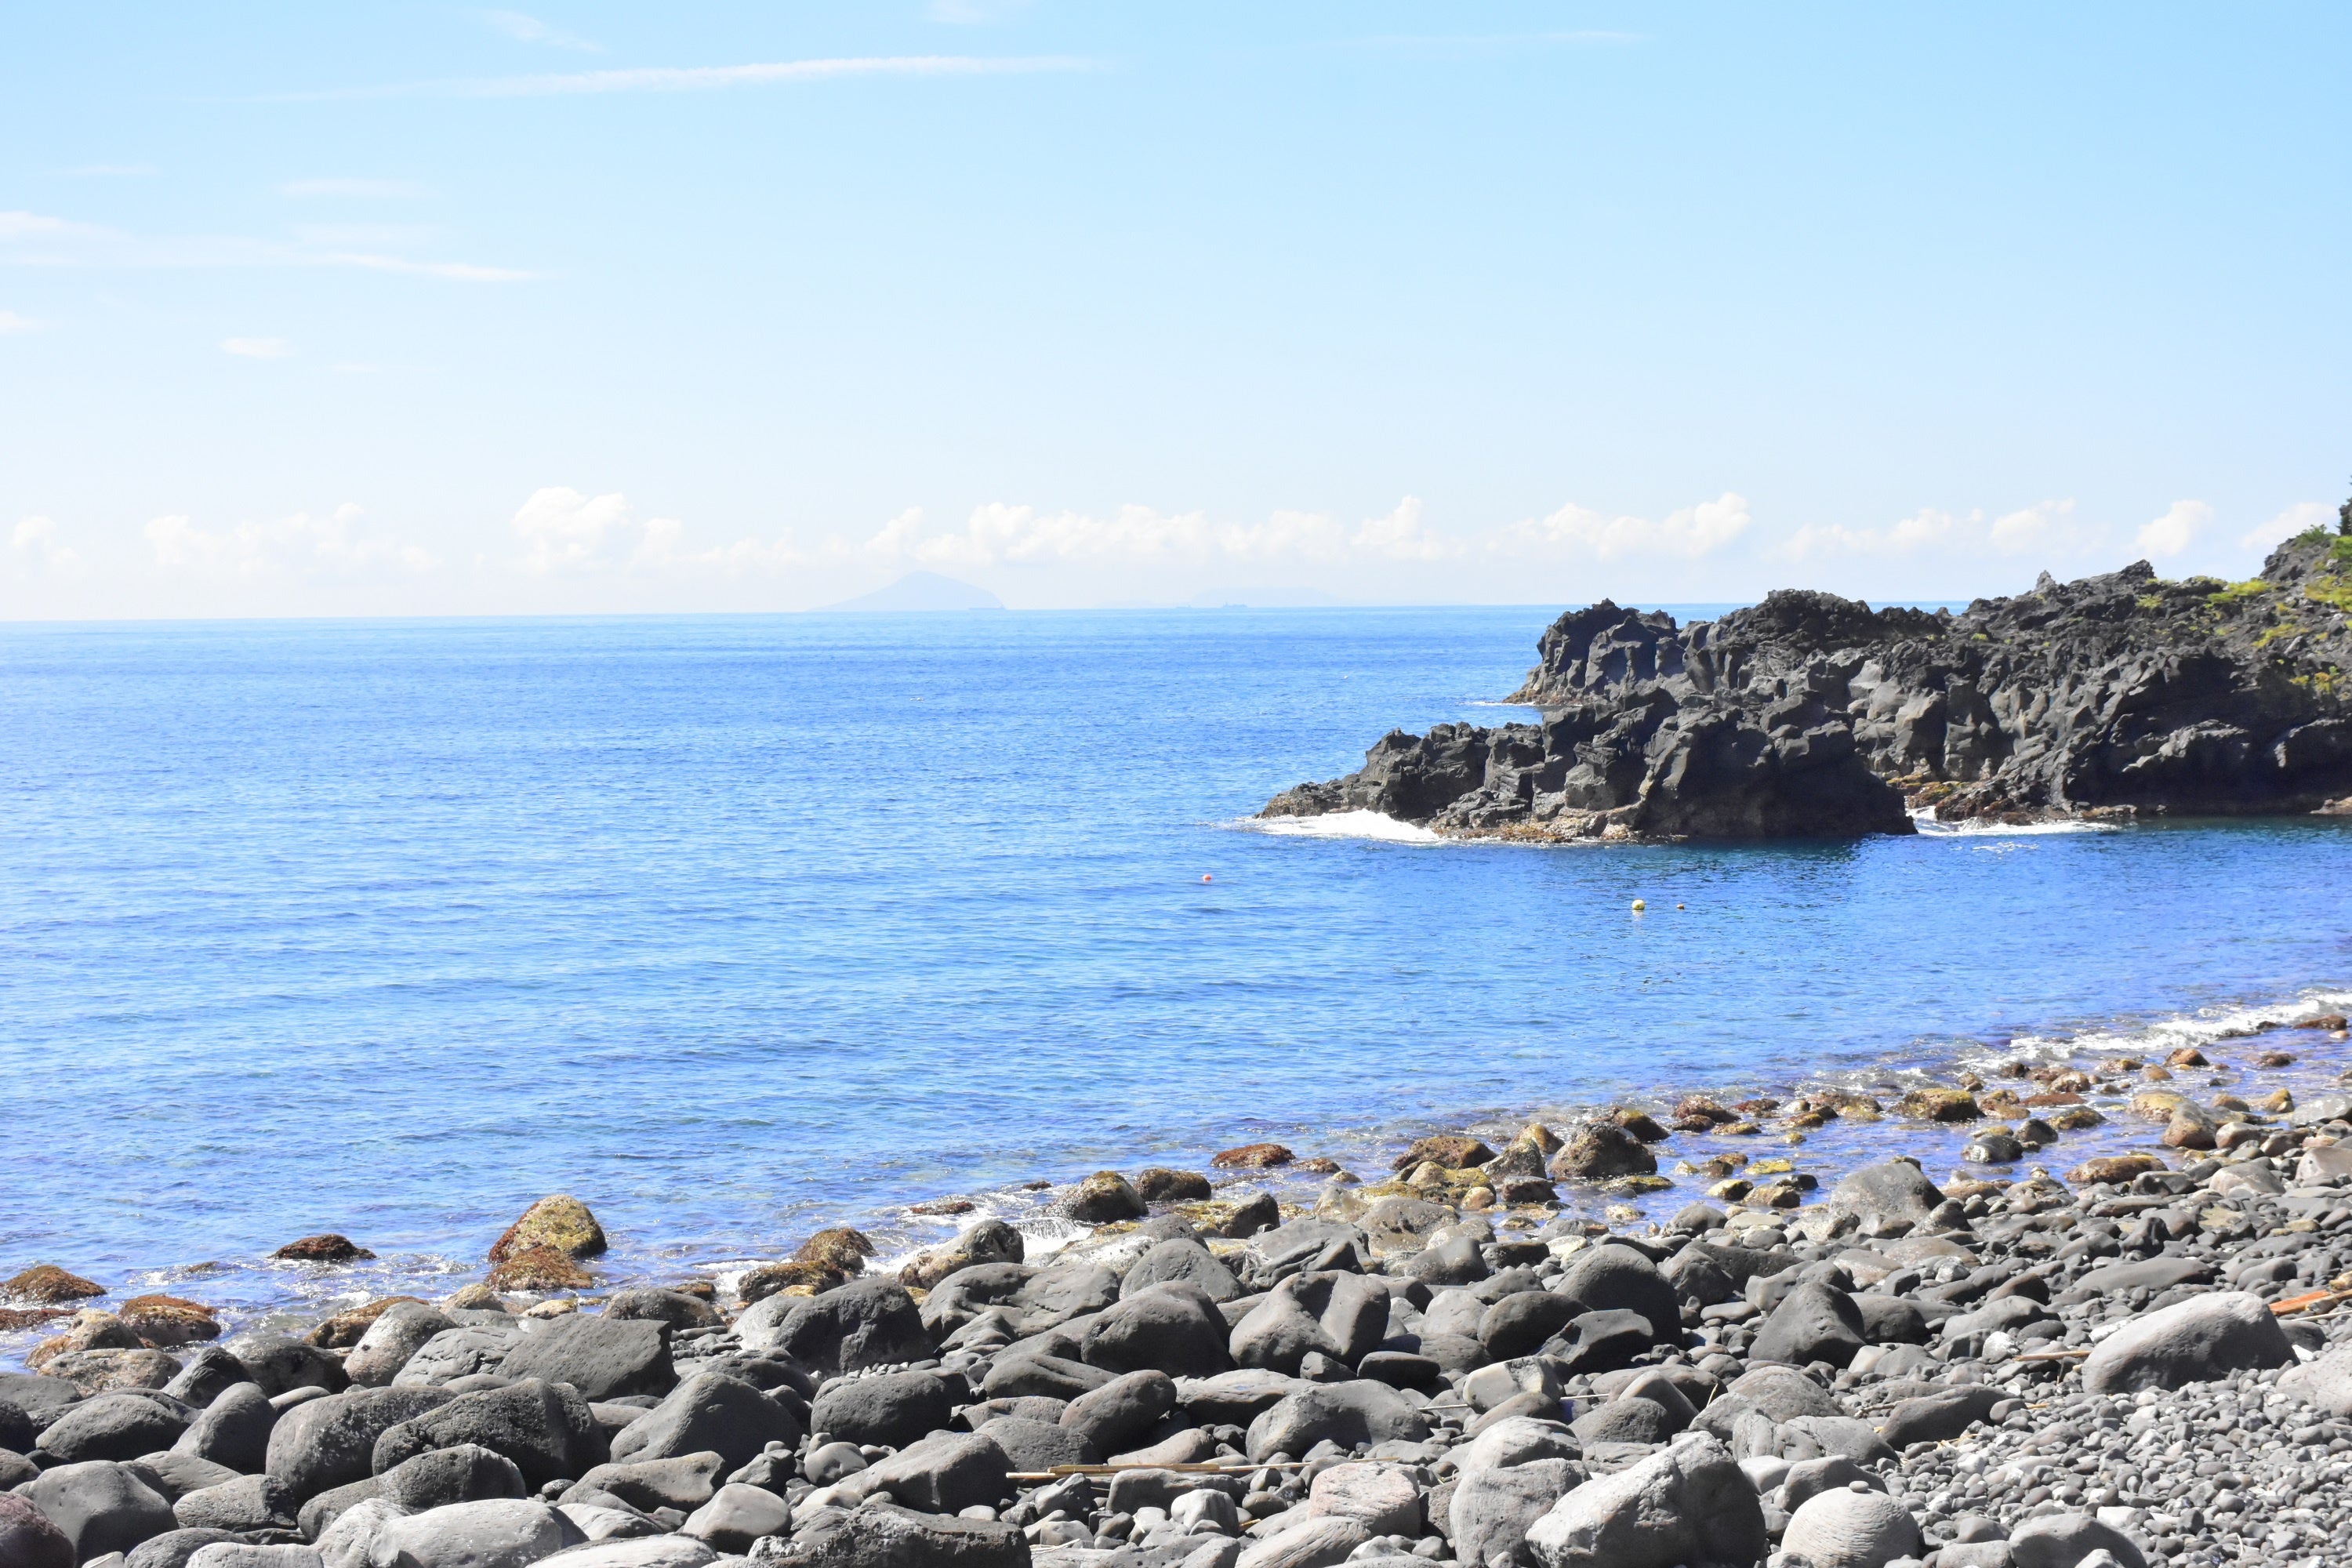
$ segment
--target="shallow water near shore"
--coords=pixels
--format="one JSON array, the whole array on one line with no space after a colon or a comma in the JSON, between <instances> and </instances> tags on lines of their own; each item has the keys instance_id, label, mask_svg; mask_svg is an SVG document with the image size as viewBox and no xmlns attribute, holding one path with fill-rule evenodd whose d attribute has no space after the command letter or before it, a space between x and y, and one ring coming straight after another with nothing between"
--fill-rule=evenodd
<instances>
[{"instance_id":1,"label":"shallow water near shore","mask_svg":"<svg viewBox=\"0 0 2352 1568\"><path fill-rule=\"evenodd\" d=\"M1501 719L1551 609L1516 608L0 627L0 1065L9 1087L0 1197L0 1275L48 1260L116 1286L168 1285L242 1311L476 1279L487 1244L533 1197L564 1190L589 1201L614 1238L613 1281L782 1255L816 1225L852 1220L899 1249L947 1233L903 1205L953 1194L1026 1215L1022 1182L1174 1163L1265 1136L1371 1170L1406 1135L1690 1089L1774 1092L1832 1075L1874 1082L2018 1049L2114 1051L2294 1013L2352 986L2352 828L2340 819L2169 824L2097 833L1945 832L1844 845L1542 848L1261 831L1246 819L1276 789L1348 770L1384 729ZM341 1229L383 1258L334 1275L257 1261L284 1240ZM1826 1131L1793 1154L1810 1170L1933 1137L1894 1122ZM2298 1036L2296 1070L2247 1082L2326 1083L2344 1047Z\"/></svg>"}]
</instances>

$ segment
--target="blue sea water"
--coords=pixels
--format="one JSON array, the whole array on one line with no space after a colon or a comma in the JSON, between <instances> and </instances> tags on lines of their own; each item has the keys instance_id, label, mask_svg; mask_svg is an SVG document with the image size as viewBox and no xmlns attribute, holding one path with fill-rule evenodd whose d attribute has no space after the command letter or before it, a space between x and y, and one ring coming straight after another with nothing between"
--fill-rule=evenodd
<instances>
[{"instance_id":1,"label":"blue sea water","mask_svg":"<svg viewBox=\"0 0 2352 1568\"><path fill-rule=\"evenodd\" d=\"M588 1200L614 1240L608 1278L666 1276L782 1254L817 1225L853 1220L900 1248L946 1233L904 1205L954 1194L1033 1217L1022 1183L1174 1163L1265 1136L1367 1167L1409 1134L1685 1089L1774 1092L1841 1072L1879 1081L1976 1053L2147 1042L2352 986L2352 838L2338 820L2171 824L2099 833L1953 835L1800 846L1530 848L1269 835L1244 821L1277 788L1348 770L1387 728L1505 719L1546 608L0 626L0 1274L51 1260L123 1290L165 1285L254 1314L317 1296L455 1284L525 1204L555 1190ZM333 1278L260 1260L280 1242L331 1228L375 1248L379 1264Z\"/></svg>"}]
</instances>

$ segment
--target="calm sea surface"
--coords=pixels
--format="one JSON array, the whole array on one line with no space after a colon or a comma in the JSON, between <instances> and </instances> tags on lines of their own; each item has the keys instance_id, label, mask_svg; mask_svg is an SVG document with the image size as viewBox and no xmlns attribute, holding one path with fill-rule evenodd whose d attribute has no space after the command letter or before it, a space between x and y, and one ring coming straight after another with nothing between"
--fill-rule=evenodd
<instances>
[{"instance_id":1,"label":"calm sea surface","mask_svg":"<svg viewBox=\"0 0 2352 1568\"><path fill-rule=\"evenodd\" d=\"M1020 1182L1173 1162L1264 1136L1365 1165L1403 1134L1690 1087L1773 1091L1820 1075L1936 1066L2023 1037L2116 1033L2126 1043L2352 985L2352 841L2343 822L2310 820L1764 847L1532 849L1274 836L1238 824L1281 786L1347 770L1386 728L1500 719L1550 610L1491 608L0 627L0 1274L51 1260L118 1287L164 1284L252 1311L302 1296L454 1283L531 1198L563 1190L588 1200L614 1238L614 1279L781 1254L817 1224L853 1219L902 1247L945 1233L900 1212L915 1199L968 1194L1018 1215ZM284 1240L327 1228L353 1235L383 1261L331 1281L257 1260Z\"/></svg>"}]
</instances>

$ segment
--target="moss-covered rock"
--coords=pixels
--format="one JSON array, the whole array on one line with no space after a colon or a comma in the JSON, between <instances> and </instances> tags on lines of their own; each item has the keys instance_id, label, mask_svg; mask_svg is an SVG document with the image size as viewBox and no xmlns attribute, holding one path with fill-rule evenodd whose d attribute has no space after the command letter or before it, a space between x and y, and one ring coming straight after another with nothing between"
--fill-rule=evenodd
<instances>
[{"instance_id":1,"label":"moss-covered rock","mask_svg":"<svg viewBox=\"0 0 2352 1568\"><path fill-rule=\"evenodd\" d=\"M280 1260L336 1264L375 1259L376 1254L338 1233L322 1233L299 1238L277 1249L271 1257Z\"/></svg>"},{"instance_id":2,"label":"moss-covered rock","mask_svg":"<svg viewBox=\"0 0 2352 1568\"><path fill-rule=\"evenodd\" d=\"M57 1305L106 1295L106 1288L52 1264L37 1264L18 1273L0 1287L0 1294L45 1305Z\"/></svg>"},{"instance_id":3,"label":"moss-covered rock","mask_svg":"<svg viewBox=\"0 0 2352 1568\"><path fill-rule=\"evenodd\" d=\"M1100 1171L1076 1184L1061 1201L1060 1211L1072 1219L1094 1225L1141 1218L1148 1213L1146 1204L1123 1174L1114 1171Z\"/></svg>"},{"instance_id":4,"label":"moss-covered rock","mask_svg":"<svg viewBox=\"0 0 2352 1568\"><path fill-rule=\"evenodd\" d=\"M1899 1102L1898 1110L1906 1118L1939 1122L1960 1122L1979 1120L1982 1112L1974 1096L1965 1089L1930 1088L1912 1090Z\"/></svg>"},{"instance_id":5,"label":"moss-covered rock","mask_svg":"<svg viewBox=\"0 0 2352 1568\"><path fill-rule=\"evenodd\" d=\"M565 1252L554 1247L542 1245L512 1249L493 1265L486 1282L495 1292L523 1291L538 1292L585 1289L593 1284L593 1278Z\"/></svg>"},{"instance_id":6,"label":"moss-covered rock","mask_svg":"<svg viewBox=\"0 0 2352 1568\"><path fill-rule=\"evenodd\" d=\"M585 1205L569 1194L555 1194L536 1202L493 1243L487 1258L494 1266L501 1263L516 1253L535 1248L548 1248L572 1260L597 1256L606 1251L609 1244L601 1226Z\"/></svg>"},{"instance_id":7,"label":"moss-covered rock","mask_svg":"<svg viewBox=\"0 0 2352 1568\"><path fill-rule=\"evenodd\" d=\"M1549 1173L1557 1179L1594 1182L1656 1173L1656 1158L1650 1149L1625 1129L1611 1121L1594 1121L1579 1128L1548 1166Z\"/></svg>"}]
</instances>

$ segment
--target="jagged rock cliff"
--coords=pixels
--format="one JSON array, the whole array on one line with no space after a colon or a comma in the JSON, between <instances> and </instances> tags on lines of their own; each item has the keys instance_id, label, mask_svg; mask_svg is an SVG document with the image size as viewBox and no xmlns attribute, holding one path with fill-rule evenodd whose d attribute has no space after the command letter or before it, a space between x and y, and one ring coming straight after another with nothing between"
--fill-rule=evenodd
<instances>
[{"instance_id":1,"label":"jagged rock cliff","mask_svg":"<svg viewBox=\"0 0 2352 1568\"><path fill-rule=\"evenodd\" d=\"M1374 744L1359 773L1285 791L1262 816L1371 809L1461 836L1752 838L1911 832L1907 807L1934 806L1939 818L2312 812L2352 788L2352 688L2340 685L2352 627L2352 540L2314 532L2282 544L2251 582L2160 581L2147 563L2061 585L2044 574L2032 594L1972 603L1964 613L1883 610L1820 592L1781 591L1718 620L1678 626L1671 616L1601 604L1561 616L1540 638L1539 662L1513 699L1544 710L1540 722L1489 729L1442 724L1422 738L1393 732Z\"/></svg>"}]
</instances>

